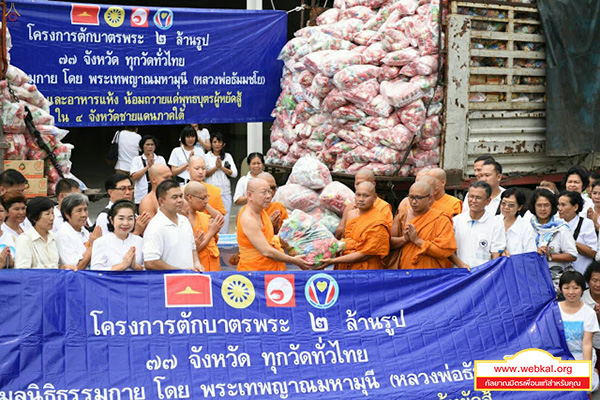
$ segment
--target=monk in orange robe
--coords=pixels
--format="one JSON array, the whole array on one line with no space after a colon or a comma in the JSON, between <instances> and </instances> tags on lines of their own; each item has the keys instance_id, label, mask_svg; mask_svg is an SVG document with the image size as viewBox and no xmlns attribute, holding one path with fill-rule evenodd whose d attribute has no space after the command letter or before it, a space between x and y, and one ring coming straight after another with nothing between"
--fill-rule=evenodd
<instances>
[{"instance_id":1,"label":"monk in orange robe","mask_svg":"<svg viewBox=\"0 0 600 400\"><path fill-rule=\"evenodd\" d=\"M375 209L379 211L390 228L393 223L393 213L390 204L378 197L377 197L374 204ZM359 184L363 182L371 182L375 187L375 176L373 172L367 168L363 168L356 173L354 185L356 191ZM347 223L349 212L356 208L354 203L347 205L343 213L341 221L335 231L336 238L340 239L344 236L346 221Z\"/></svg>"},{"instance_id":2,"label":"monk in orange robe","mask_svg":"<svg viewBox=\"0 0 600 400\"><path fill-rule=\"evenodd\" d=\"M194 155L188 159L188 170L190 177L190 181L198 182L205 186L209 196L205 211L208 214L217 219L219 215L224 216L228 213L227 212L222 199L221 193L221 189L213 185L205 183L204 181L206 174L206 163L203 157Z\"/></svg>"},{"instance_id":3,"label":"monk in orange robe","mask_svg":"<svg viewBox=\"0 0 600 400\"><path fill-rule=\"evenodd\" d=\"M240 210L237 220L237 238L240 254L240 258L237 267L237 271L286 271L286 263L292 263L303 269L309 269L309 264L300 256L292 257L284 253L279 242L279 238L275 236L271 220L265 210L271 202L272 192L267 182L259 177L248 181L247 194L247 205Z\"/></svg>"},{"instance_id":4,"label":"monk in orange robe","mask_svg":"<svg viewBox=\"0 0 600 400\"><path fill-rule=\"evenodd\" d=\"M218 238L218 233L224 223L224 219L216 220L204 212L208 201L208 192L205 186L198 182L190 182L186 185L184 194L188 205L188 218L193 227L199 259L207 272L221 271L219 255L220 256L219 250L217 246Z\"/></svg>"},{"instance_id":5,"label":"monk in orange robe","mask_svg":"<svg viewBox=\"0 0 600 400\"><path fill-rule=\"evenodd\" d=\"M335 264L335 270L366 270L383 269L382 258L389 253L390 228L385 218L378 209L374 206L377 196L374 185L370 182L365 181L360 183L357 187L355 195L356 208L349 212L344 234L344 240L346 244L346 249L341 256L323 260L319 268L323 268L328 265Z\"/></svg>"},{"instance_id":6,"label":"monk in orange robe","mask_svg":"<svg viewBox=\"0 0 600 400\"><path fill-rule=\"evenodd\" d=\"M266 211L270 218L273 225L275 234L278 233L283 223L289 216L287 210L283 204L279 202L274 202L272 201L266 209ZM266 172L261 172L257 177L265 180L269 184L273 197L277 189L277 185L274 177L270 173Z\"/></svg>"},{"instance_id":7,"label":"monk in orange robe","mask_svg":"<svg viewBox=\"0 0 600 400\"><path fill-rule=\"evenodd\" d=\"M440 168L434 168L429 170L427 174L435 179L437 184L434 193L434 198L435 200L431 207L441 210L452 218L462 212L462 201L455 197L445 193L445 188L447 177L446 172Z\"/></svg>"},{"instance_id":8,"label":"monk in orange robe","mask_svg":"<svg viewBox=\"0 0 600 400\"><path fill-rule=\"evenodd\" d=\"M453 229L452 221L449 216L437 209L431 207L433 200L433 191L430 185L424 182L416 182L409 188L409 202L414 216L409 223L405 224L401 237L392 238L392 247L401 248L401 269L410 269L452 268L452 264L448 258L456 251L457 247Z\"/></svg>"}]
</instances>

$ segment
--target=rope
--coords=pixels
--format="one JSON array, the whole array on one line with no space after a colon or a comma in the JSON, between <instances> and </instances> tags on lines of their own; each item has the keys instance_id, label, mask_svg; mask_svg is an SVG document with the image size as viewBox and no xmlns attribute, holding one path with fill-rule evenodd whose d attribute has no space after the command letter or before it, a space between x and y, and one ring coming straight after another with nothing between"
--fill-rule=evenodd
<instances>
[{"instance_id":1,"label":"rope","mask_svg":"<svg viewBox=\"0 0 600 400\"><path fill-rule=\"evenodd\" d=\"M298 6L290 10L286 11L287 14L294 12L299 12L307 8L307 6L305 5L300 5L302 6Z\"/></svg>"}]
</instances>

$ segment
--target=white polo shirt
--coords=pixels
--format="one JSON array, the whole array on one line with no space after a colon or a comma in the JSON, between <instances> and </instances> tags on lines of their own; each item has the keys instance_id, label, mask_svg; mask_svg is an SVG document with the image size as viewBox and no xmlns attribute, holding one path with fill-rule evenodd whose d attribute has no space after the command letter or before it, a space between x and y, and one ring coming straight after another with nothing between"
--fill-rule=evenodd
<instances>
[{"instance_id":1,"label":"white polo shirt","mask_svg":"<svg viewBox=\"0 0 600 400\"><path fill-rule=\"evenodd\" d=\"M196 248L192 226L187 218L177 213L178 222L176 224L172 221L159 209L146 228L143 239L143 248L144 262L160 260L174 267L184 269L192 269L194 265L192 253Z\"/></svg>"},{"instance_id":2,"label":"white polo shirt","mask_svg":"<svg viewBox=\"0 0 600 400\"><path fill-rule=\"evenodd\" d=\"M455 236L457 244L457 256L463 261L471 267L479 266L490 260L492 252L502 252L506 246L504 227L501 221L495 218L494 215L486 211L482 217L478 220L472 220L469 214L459 214L453 218Z\"/></svg>"},{"instance_id":3,"label":"white polo shirt","mask_svg":"<svg viewBox=\"0 0 600 400\"><path fill-rule=\"evenodd\" d=\"M15 268L20 269L57 269L59 264L59 255L55 239L53 234L49 231L47 241L44 241L38 232L34 229L29 229L19 236L16 241L16 245Z\"/></svg>"},{"instance_id":4,"label":"white polo shirt","mask_svg":"<svg viewBox=\"0 0 600 400\"><path fill-rule=\"evenodd\" d=\"M60 258L60 265L76 265L83 257L83 255L87 249L90 234L87 229L83 228L78 232L72 227L70 223L66 222L61 226L56 234L56 240Z\"/></svg>"},{"instance_id":5,"label":"white polo shirt","mask_svg":"<svg viewBox=\"0 0 600 400\"><path fill-rule=\"evenodd\" d=\"M587 218L583 218L583 221L578 237L576 242L589 246L592 250L597 251L598 247L598 237L596 233L593 221ZM586 268L592 263L593 259L582 254L578 254L576 260L572 263L575 270L584 275ZM574 234L580 219L583 217L578 215L567 223L569 226L571 233Z\"/></svg>"},{"instance_id":6,"label":"white polo shirt","mask_svg":"<svg viewBox=\"0 0 600 400\"><path fill-rule=\"evenodd\" d=\"M537 247L535 241L536 234L530 223L531 219L526 219L518 215L516 220L509 230L505 231L506 243L506 251L511 255L520 254L537 251ZM504 228L504 217L501 213L500 215L495 215L494 218L498 219Z\"/></svg>"},{"instance_id":7,"label":"white polo shirt","mask_svg":"<svg viewBox=\"0 0 600 400\"><path fill-rule=\"evenodd\" d=\"M501 195L506 189L500 186L500 193L496 197L491 199L490 203L485 208L486 212L490 212L492 216L495 215L500 205L501 199ZM468 202L468 191L462 204L463 205L462 214L469 214L469 210L470 210Z\"/></svg>"},{"instance_id":8,"label":"white polo shirt","mask_svg":"<svg viewBox=\"0 0 600 400\"><path fill-rule=\"evenodd\" d=\"M135 187L134 198L135 204L139 204L143 198L148 192L148 182L146 174L143 174L141 178L135 181ZM141 170L145 168L142 159L147 163L147 158L145 155L141 155L134 158L131 163L130 173L132 174ZM166 161L162 156L154 154L155 165L161 164L166 165Z\"/></svg>"},{"instance_id":9,"label":"white polo shirt","mask_svg":"<svg viewBox=\"0 0 600 400\"><path fill-rule=\"evenodd\" d=\"M143 239L139 236L130 233L124 241L120 239L112 232L95 240L93 244L90 270L102 270L109 271L113 266L121 263L126 253L132 247L136 248L135 259L137 264L143 265ZM125 270L131 270L130 267Z\"/></svg>"}]
</instances>

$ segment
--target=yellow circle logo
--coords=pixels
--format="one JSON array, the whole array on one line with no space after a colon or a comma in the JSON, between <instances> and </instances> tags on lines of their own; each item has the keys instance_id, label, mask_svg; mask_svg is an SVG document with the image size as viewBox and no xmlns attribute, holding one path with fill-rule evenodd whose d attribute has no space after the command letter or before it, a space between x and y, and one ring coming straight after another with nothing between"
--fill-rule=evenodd
<instances>
[{"instance_id":1,"label":"yellow circle logo","mask_svg":"<svg viewBox=\"0 0 600 400\"><path fill-rule=\"evenodd\" d=\"M232 307L240 309L248 307L255 300L255 292L253 284L249 279L241 275L232 275L225 279L223 282L221 290L222 296L226 303Z\"/></svg>"},{"instance_id":2,"label":"yellow circle logo","mask_svg":"<svg viewBox=\"0 0 600 400\"><path fill-rule=\"evenodd\" d=\"M104 14L104 18L107 24L112 27L118 27L122 25L124 21L125 17L125 12L122 7L110 6Z\"/></svg>"}]
</instances>

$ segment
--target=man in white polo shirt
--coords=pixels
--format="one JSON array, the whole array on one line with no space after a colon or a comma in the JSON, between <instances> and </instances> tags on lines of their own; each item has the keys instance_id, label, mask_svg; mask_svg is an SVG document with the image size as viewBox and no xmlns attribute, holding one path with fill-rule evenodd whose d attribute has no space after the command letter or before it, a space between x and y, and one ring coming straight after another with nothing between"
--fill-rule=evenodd
<instances>
[{"instance_id":1,"label":"man in white polo shirt","mask_svg":"<svg viewBox=\"0 0 600 400\"><path fill-rule=\"evenodd\" d=\"M494 213L490 210L486 211L486 206L490 205L492 190L491 186L483 181L476 181L469 186L468 196L469 212L459 214L453 218L455 236L457 244L457 252L449 258L456 266L469 269L482 264L492 259L498 258L506 246L506 242L503 221L494 217Z\"/></svg>"},{"instance_id":2,"label":"man in white polo shirt","mask_svg":"<svg viewBox=\"0 0 600 400\"><path fill-rule=\"evenodd\" d=\"M203 272L204 268L199 260L192 227L187 218L179 214L183 208L184 202L182 190L178 183L172 179L167 179L156 187L156 194L159 204L159 209L146 228L143 240L144 263L146 268L150 270L161 270L188 269L198 272Z\"/></svg>"},{"instance_id":3,"label":"man in white polo shirt","mask_svg":"<svg viewBox=\"0 0 600 400\"><path fill-rule=\"evenodd\" d=\"M490 212L493 215L500 215L500 209L501 195L505 189L499 185L502 178L502 166L492 158L484 161L482 167L476 174L476 181L484 181L490 185L492 192L489 203L486 207L486 211ZM469 201L464 201L462 212L464 214L469 214Z\"/></svg>"}]
</instances>

